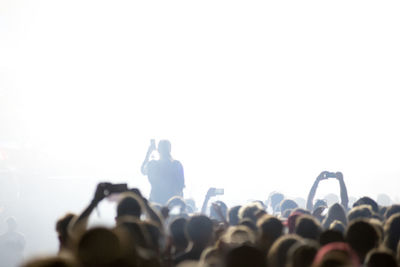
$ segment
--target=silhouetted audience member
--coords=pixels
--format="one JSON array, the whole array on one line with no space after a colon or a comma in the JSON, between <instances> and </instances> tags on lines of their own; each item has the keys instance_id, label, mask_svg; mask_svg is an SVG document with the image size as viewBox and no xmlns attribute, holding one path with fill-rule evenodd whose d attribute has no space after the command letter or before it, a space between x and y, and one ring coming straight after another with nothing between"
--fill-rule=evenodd
<instances>
[{"instance_id":1,"label":"silhouetted audience member","mask_svg":"<svg viewBox=\"0 0 400 267\"><path fill-rule=\"evenodd\" d=\"M59 253L62 253L63 250L68 250L72 249L71 244L68 244L71 242L68 230L69 223L75 218L76 220L76 215L71 213L67 213L61 218L56 222L56 230L59 242Z\"/></svg>"},{"instance_id":2,"label":"silhouetted audience member","mask_svg":"<svg viewBox=\"0 0 400 267\"><path fill-rule=\"evenodd\" d=\"M258 247L267 254L269 250L272 245L283 233L283 225L281 221L277 218L271 215L263 215L257 222L257 226L259 229L260 233L258 241Z\"/></svg>"},{"instance_id":3,"label":"silhouetted audience member","mask_svg":"<svg viewBox=\"0 0 400 267\"><path fill-rule=\"evenodd\" d=\"M287 256L288 260L287 267L310 267L312 264L316 254L317 254L319 247L317 243L308 240L308 241L301 242L296 244L291 247L289 251Z\"/></svg>"},{"instance_id":4,"label":"silhouetted audience member","mask_svg":"<svg viewBox=\"0 0 400 267\"><path fill-rule=\"evenodd\" d=\"M357 255L347 243L339 242L334 243L330 243L320 248L317 254L314 259L312 267L356 267L361 266Z\"/></svg>"},{"instance_id":5,"label":"silhouetted audience member","mask_svg":"<svg viewBox=\"0 0 400 267\"><path fill-rule=\"evenodd\" d=\"M202 252L207 246L211 245L212 240L213 236L213 224L211 220L207 217L203 215L197 215L190 218L187 224L186 229L186 233L189 240L189 244L185 252L175 258L174 262L177 264L186 260L199 260Z\"/></svg>"},{"instance_id":6,"label":"silhouetted audience member","mask_svg":"<svg viewBox=\"0 0 400 267\"><path fill-rule=\"evenodd\" d=\"M246 267L250 266L255 267L266 267L265 257L263 253L261 251L254 247L247 245L243 245L233 249L227 254L225 267Z\"/></svg>"},{"instance_id":7,"label":"silhouetted audience member","mask_svg":"<svg viewBox=\"0 0 400 267\"><path fill-rule=\"evenodd\" d=\"M298 208L298 206L296 202L290 199L284 199L280 204L281 216L285 217L286 219L290 214L291 213L287 214L285 213L286 211L293 210L297 208Z\"/></svg>"},{"instance_id":8,"label":"silhouetted audience member","mask_svg":"<svg viewBox=\"0 0 400 267\"><path fill-rule=\"evenodd\" d=\"M340 187L340 191L341 203L345 210L347 210L348 206L349 199L348 198L347 189L344 181L343 174L340 172L332 173L334 172L322 171L318 176L312 186L309 192L307 200L307 206L306 206L309 211L314 211L315 208L313 203L314 199L319 183L324 180L331 178L337 179L339 183Z\"/></svg>"},{"instance_id":9,"label":"silhouetted audience member","mask_svg":"<svg viewBox=\"0 0 400 267\"><path fill-rule=\"evenodd\" d=\"M400 237L400 214L394 214L387 220L384 226L385 237L384 241L384 245L394 253L396 253L397 247L399 243Z\"/></svg>"},{"instance_id":10,"label":"silhouetted audience member","mask_svg":"<svg viewBox=\"0 0 400 267\"><path fill-rule=\"evenodd\" d=\"M357 219L367 219L371 218L373 213L370 205L361 205L356 207L355 207L350 210L347 216L349 222L353 221Z\"/></svg>"},{"instance_id":11,"label":"silhouetted audience member","mask_svg":"<svg viewBox=\"0 0 400 267\"><path fill-rule=\"evenodd\" d=\"M364 196L356 201L353 205L353 207L355 207L363 205L369 205L374 213L379 213L379 208L377 203L376 202L376 201L369 197Z\"/></svg>"},{"instance_id":12,"label":"silhouetted audience member","mask_svg":"<svg viewBox=\"0 0 400 267\"><path fill-rule=\"evenodd\" d=\"M370 251L366 257L365 264L366 267L397 267L399 266L396 260L396 257L391 251L376 249Z\"/></svg>"},{"instance_id":13,"label":"silhouetted audience member","mask_svg":"<svg viewBox=\"0 0 400 267\"><path fill-rule=\"evenodd\" d=\"M385 220L389 219L392 215L396 214L400 214L400 204L395 204L387 208L386 213L385 211L384 218Z\"/></svg>"},{"instance_id":14,"label":"silhouetted audience member","mask_svg":"<svg viewBox=\"0 0 400 267\"><path fill-rule=\"evenodd\" d=\"M26 244L25 238L23 234L17 231L17 222L14 217L8 217L6 220L7 228L6 232L0 236L0 267L16 266L20 263L23 258L23 254L25 247L25 242Z\"/></svg>"},{"instance_id":15,"label":"silhouetted audience member","mask_svg":"<svg viewBox=\"0 0 400 267\"><path fill-rule=\"evenodd\" d=\"M177 218L170 224L169 228L171 235L171 239L173 248L172 253L175 257L183 252L184 252L188 245L188 240L186 236L185 231L187 223L187 220L184 218Z\"/></svg>"},{"instance_id":16,"label":"silhouetted audience member","mask_svg":"<svg viewBox=\"0 0 400 267\"><path fill-rule=\"evenodd\" d=\"M339 242L345 242L344 237L342 232L335 230L333 230L329 229L324 231L320 234L319 241L320 245L323 246L330 243Z\"/></svg>"},{"instance_id":17,"label":"silhouetted audience member","mask_svg":"<svg viewBox=\"0 0 400 267\"><path fill-rule=\"evenodd\" d=\"M296 235L291 234L283 236L282 236L276 240L269 251L267 257L268 262L268 266L281 267L285 267L287 262L287 255L291 247L298 243L301 243L301 238Z\"/></svg>"},{"instance_id":18,"label":"silhouetted audience member","mask_svg":"<svg viewBox=\"0 0 400 267\"><path fill-rule=\"evenodd\" d=\"M342 222L345 227L347 224L347 219L346 212L343 207L343 206L338 203L336 203L329 207L329 209L326 218L323 220L322 225L324 229L329 229L330 225L336 220Z\"/></svg>"},{"instance_id":19,"label":"silhouetted audience member","mask_svg":"<svg viewBox=\"0 0 400 267\"><path fill-rule=\"evenodd\" d=\"M322 229L319 222L313 217L310 215L302 214L304 215L299 216L296 221L295 233L300 236L307 239L311 239L317 241L318 241L319 237L321 233Z\"/></svg>"},{"instance_id":20,"label":"silhouetted audience member","mask_svg":"<svg viewBox=\"0 0 400 267\"><path fill-rule=\"evenodd\" d=\"M270 201L268 201L271 207L273 214L275 214L280 211L280 204L284 199L284 195L282 193L276 192L272 192L270 195L269 199L268 200Z\"/></svg>"},{"instance_id":21,"label":"silhouetted audience member","mask_svg":"<svg viewBox=\"0 0 400 267\"><path fill-rule=\"evenodd\" d=\"M232 226L238 225L240 219L239 218L238 214L241 207L241 206L237 205L239 206L235 206L229 209L228 214L228 223Z\"/></svg>"},{"instance_id":22,"label":"silhouetted audience member","mask_svg":"<svg viewBox=\"0 0 400 267\"><path fill-rule=\"evenodd\" d=\"M375 248L379 246L379 235L375 227L366 221L360 220L356 220L358 221L351 222L347 230L345 239L357 254L362 264L363 263L366 255L370 251Z\"/></svg>"}]
</instances>

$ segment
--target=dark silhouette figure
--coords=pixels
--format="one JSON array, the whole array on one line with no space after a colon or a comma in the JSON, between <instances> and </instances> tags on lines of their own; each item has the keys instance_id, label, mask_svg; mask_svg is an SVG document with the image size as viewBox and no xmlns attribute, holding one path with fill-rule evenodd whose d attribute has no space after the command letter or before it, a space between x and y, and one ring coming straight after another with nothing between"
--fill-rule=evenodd
<instances>
[{"instance_id":1,"label":"dark silhouette figure","mask_svg":"<svg viewBox=\"0 0 400 267\"><path fill-rule=\"evenodd\" d=\"M313 202L319 183L320 182L329 178L334 178L338 180L339 182L340 187L340 191L341 203L345 210L347 210L348 206L349 199L348 198L347 189L343 178L343 174L340 172L333 173L331 172L324 171L320 173L320 174L316 179L313 185L310 190L307 200L307 209L311 211L315 210L314 209L314 205Z\"/></svg>"},{"instance_id":2,"label":"dark silhouette figure","mask_svg":"<svg viewBox=\"0 0 400 267\"><path fill-rule=\"evenodd\" d=\"M160 156L159 160L153 160L149 161L151 154L156 148L153 140L149 147L144 161L141 168L142 175L147 175L151 186L150 201L162 204L165 204L172 196L183 196L183 188L185 187L183 167L179 161L173 159L171 155L171 143L167 140L160 140L157 150Z\"/></svg>"}]
</instances>

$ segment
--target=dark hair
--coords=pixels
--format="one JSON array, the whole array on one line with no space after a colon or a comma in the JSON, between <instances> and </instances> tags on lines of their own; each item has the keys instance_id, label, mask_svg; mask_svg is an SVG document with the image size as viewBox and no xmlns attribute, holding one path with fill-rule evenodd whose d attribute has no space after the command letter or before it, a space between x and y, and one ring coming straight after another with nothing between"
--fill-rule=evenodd
<instances>
[{"instance_id":1,"label":"dark hair","mask_svg":"<svg viewBox=\"0 0 400 267\"><path fill-rule=\"evenodd\" d=\"M134 196L132 195L128 195L130 196L126 196L118 203L117 208L117 217L127 216L133 216L139 218L141 214L142 210L140 201Z\"/></svg>"},{"instance_id":2,"label":"dark hair","mask_svg":"<svg viewBox=\"0 0 400 267\"><path fill-rule=\"evenodd\" d=\"M346 240L349 244L356 252L362 263L365 257L368 252L379 245L379 236L378 232L373 225L363 220L357 220L350 223L346 233Z\"/></svg>"},{"instance_id":3,"label":"dark hair","mask_svg":"<svg viewBox=\"0 0 400 267\"><path fill-rule=\"evenodd\" d=\"M228 220L230 225L233 226L237 225L239 222L239 220L238 213L241 207L241 206L237 205L239 206L235 206L229 209L228 214Z\"/></svg>"},{"instance_id":4,"label":"dark hair","mask_svg":"<svg viewBox=\"0 0 400 267\"><path fill-rule=\"evenodd\" d=\"M201 215L195 215L190 218L186 226L186 232L190 240L194 242L194 243L198 243L204 245L208 243L211 240L213 232L213 224L211 220L207 216Z\"/></svg>"},{"instance_id":5,"label":"dark hair","mask_svg":"<svg viewBox=\"0 0 400 267\"><path fill-rule=\"evenodd\" d=\"M265 267L266 265L264 254L259 250L258 249L248 245L242 245L229 251L226 257L226 263L225 267L240 267L244 266L259 267Z\"/></svg>"},{"instance_id":6,"label":"dark hair","mask_svg":"<svg viewBox=\"0 0 400 267\"><path fill-rule=\"evenodd\" d=\"M372 209L374 213L379 213L379 208L377 202L369 197L365 196L356 201L353 205L353 207L356 207L362 205L367 205L371 206Z\"/></svg>"},{"instance_id":7,"label":"dark hair","mask_svg":"<svg viewBox=\"0 0 400 267\"><path fill-rule=\"evenodd\" d=\"M287 199L283 200L280 204L280 206L281 214L284 214L286 210L292 209L290 210L292 210L298 207L297 203L294 201L290 199Z\"/></svg>"},{"instance_id":8,"label":"dark hair","mask_svg":"<svg viewBox=\"0 0 400 267\"><path fill-rule=\"evenodd\" d=\"M323 246L330 243L337 242L344 242L344 237L342 232L336 230L330 229L324 231L320 234L319 241L320 245Z\"/></svg>"},{"instance_id":9,"label":"dark hair","mask_svg":"<svg viewBox=\"0 0 400 267\"><path fill-rule=\"evenodd\" d=\"M398 265L396 261L396 256L390 251L379 249L374 249L370 251L366 257L366 262L365 266L368 267L398 267Z\"/></svg>"},{"instance_id":10,"label":"dark hair","mask_svg":"<svg viewBox=\"0 0 400 267\"><path fill-rule=\"evenodd\" d=\"M385 220L389 219L393 214L395 214L400 213L400 206L399 204L395 204L391 206L387 208L387 209L384 215Z\"/></svg>"},{"instance_id":11,"label":"dark hair","mask_svg":"<svg viewBox=\"0 0 400 267\"><path fill-rule=\"evenodd\" d=\"M400 214L395 214L390 217L386 222L384 226L385 238L384 242L385 246L393 252L396 253L397 248L400 238Z\"/></svg>"},{"instance_id":12,"label":"dark hair","mask_svg":"<svg viewBox=\"0 0 400 267\"><path fill-rule=\"evenodd\" d=\"M322 229L319 222L313 217L309 215L304 214L299 216L296 221L295 233L304 238L312 239L317 241L322 230Z\"/></svg>"},{"instance_id":13,"label":"dark hair","mask_svg":"<svg viewBox=\"0 0 400 267\"><path fill-rule=\"evenodd\" d=\"M187 224L187 220L185 218L179 217L172 221L169 227L172 239L174 243L180 246L185 247L187 246L188 242L187 238L185 234L185 229Z\"/></svg>"}]
</instances>

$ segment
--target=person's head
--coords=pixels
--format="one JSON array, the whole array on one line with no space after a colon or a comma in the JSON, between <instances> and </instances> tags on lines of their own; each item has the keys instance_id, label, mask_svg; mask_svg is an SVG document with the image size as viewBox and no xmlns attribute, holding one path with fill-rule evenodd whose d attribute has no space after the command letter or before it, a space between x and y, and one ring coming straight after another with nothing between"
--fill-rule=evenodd
<instances>
[{"instance_id":1,"label":"person's head","mask_svg":"<svg viewBox=\"0 0 400 267\"><path fill-rule=\"evenodd\" d=\"M377 202L371 198L366 196L364 196L356 201L353 205L353 207L356 207L362 205L369 205L374 213L378 213L379 212L379 208Z\"/></svg>"},{"instance_id":2,"label":"person's head","mask_svg":"<svg viewBox=\"0 0 400 267\"><path fill-rule=\"evenodd\" d=\"M311 266L314 267L356 267L360 266L358 257L351 247L347 243L339 242L330 243L320 248L317 253Z\"/></svg>"},{"instance_id":3,"label":"person's head","mask_svg":"<svg viewBox=\"0 0 400 267\"><path fill-rule=\"evenodd\" d=\"M132 194L126 194L119 202L117 206L117 218L119 218L125 216L132 216L136 218L140 218L142 211L141 201L136 195Z\"/></svg>"},{"instance_id":4,"label":"person's head","mask_svg":"<svg viewBox=\"0 0 400 267\"><path fill-rule=\"evenodd\" d=\"M269 251L267 256L268 262L268 266L281 267L285 267L287 262L287 255L291 247L296 244L301 242L301 238L297 235L289 234L290 235L285 235L278 238L273 244Z\"/></svg>"},{"instance_id":5,"label":"person's head","mask_svg":"<svg viewBox=\"0 0 400 267\"><path fill-rule=\"evenodd\" d=\"M213 224L211 220L207 216L201 215L195 215L191 217L190 218L186 227L186 233L190 241L192 241L194 245L202 246L206 246L212 241L213 235Z\"/></svg>"},{"instance_id":6,"label":"person's head","mask_svg":"<svg viewBox=\"0 0 400 267\"><path fill-rule=\"evenodd\" d=\"M400 204L395 204L391 206L390 206L386 211L384 215L385 220L389 219L393 214L397 214L400 213Z\"/></svg>"},{"instance_id":7,"label":"person's head","mask_svg":"<svg viewBox=\"0 0 400 267\"><path fill-rule=\"evenodd\" d=\"M247 227L242 225L237 225L239 226L232 226L228 228L222 237L222 241L230 248L236 247L247 244L248 245L252 245L255 243L256 239L253 231Z\"/></svg>"},{"instance_id":8,"label":"person's head","mask_svg":"<svg viewBox=\"0 0 400 267\"><path fill-rule=\"evenodd\" d=\"M329 227L330 230L334 230L339 232L343 234L344 235L346 228L346 226L340 221L336 220L332 222Z\"/></svg>"},{"instance_id":9,"label":"person's head","mask_svg":"<svg viewBox=\"0 0 400 267\"><path fill-rule=\"evenodd\" d=\"M298 207L296 202L290 199L287 199L283 200L280 204L280 208L282 216L284 213L285 215L285 211L288 210L292 210L297 208Z\"/></svg>"},{"instance_id":10,"label":"person's head","mask_svg":"<svg viewBox=\"0 0 400 267\"><path fill-rule=\"evenodd\" d=\"M256 223L257 219L257 213L261 210L263 210L263 207L257 202L251 202L253 203L249 203L241 207L238 214L240 220L246 219L247 218L251 220L255 223Z\"/></svg>"},{"instance_id":11,"label":"person's head","mask_svg":"<svg viewBox=\"0 0 400 267\"><path fill-rule=\"evenodd\" d=\"M225 219L227 215L227 212L228 208L226 204L222 201L218 200L213 203L213 205L215 205L219 206L220 210L222 213L223 218ZM215 209L213 208L215 207L211 207L210 212L210 218L214 220L221 221L222 219Z\"/></svg>"},{"instance_id":12,"label":"person's head","mask_svg":"<svg viewBox=\"0 0 400 267\"><path fill-rule=\"evenodd\" d=\"M250 219L248 218L246 218L244 219L239 222L239 226L244 226L246 227L256 235L258 234L258 229L255 223Z\"/></svg>"},{"instance_id":13,"label":"person's head","mask_svg":"<svg viewBox=\"0 0 400 267\"><path fill-rule=\"evenodd\" d=\"M188 242L187 238L185 234L185 229L187 224L187 220L184 218L180 217L172 221L169 227L170 232L174 246L180 248L186 248L188 244Z\"/></svg>"},{"instance_id":14,"label":"person's head","mask_svg":"<svg viewBox=\"0 0 400 267\"><path fill-rule=\"evenodd\" d=\"M350 210L347 216L349 222L350 222L357 219L367 219L371 218L373 213L370 205L362 205L354 207Z\"/></svg>"},{"instance_id":15,"label":"person's head","mask_svg":"<svg viewBox=\"0 0 400 267\"><path fill-rule=\"evenodd\" d=\"M282 201L284 199L284 195L283 194L278 192L275 192L270 195L270 201L272 209L275 213L278 209L279 211L279 205Z\"/></svg>"},{"instance_id":16,"label":"person's head","mask_svg":"<svg viewBox=\"0 0 400 267\"><path fill-rule=\"evenodd\" d=\"M345 240L352 248L357 254L361 262L363 262L367 253L374 248L378 247L379 243L379 235L375 227L368 222L364 220L357 220L350 223L346 233Z\"/></svg>"},{"instance_id":17,"label":"person's head","mask_svg":"<svg viewBox=\"0 0 400 267\"><path fill-rule=\"evenodd\" d=\"M298 235L304 238L315 240L317 241L322 230L322 229L319 222L313 217L309 215L304 214L299 216L296 221L295 232Z\"/></svg>"},{"instance_id":18,"label":"person's head","mask_svg":"<svg viewBox=\"0 0 400 267\"><path fill-rule=\"evenodd\" d=\"M163 240L164 237L161 230L157 224L152 221L143 221L143 227L147 232L149 235L150 239L149 248L153 251L158 253L159 251L160 253L161 244L164 239Z\"/></svg>"},{"instance_id":19,"label":"person's head","mask_svg":"<svg viewBox=\"0 0 400 267\"><path fill-rule=\"evenodd\" d=\"M378 249L374 249L370 251L366 257L365 264L366 267L397 267L399 266L397 262L396 261L396 257L393 252L386 250Z\"/></svg>"},{"instance_id":20,"label":"person's head","mask_svg":"<svg viewBox=\"0 0 400 267\"><path fill-rule=\"evenodd\" d=\"M257 222L257 226L261 234L260 235L260 239L261 239L270 244L271 244L282 235L283 231L283 225L281 221L277 218L271 215L263 215Z\"/></svg>"},{"instance_id":21,"label":"person's head","mask_svg":"<svg viewBox=\"0 0 400 267\"><path fill-rule=\"evenodd\" d=\"M68 246L69 238L68 227L70 223L70 222L77 216L71 213L68 213L64 215L64 216L57 220L56 225L56 230L58 237L59 242L59 246L60 248L64 248Z\"/></svg>"},{"instance_id":22,"label":"person's head","mask_svg":"<svg viewBox=\"0 0 400 267\"><path fill-rule=\"evenodd\" d=\"M239 218L238 214L241 207L242 206L235 206L231 208L230 208L228 212L228 221L231 226L234 226L238 224L239 222Z\"/></svg>"},{"instance_id":23,"label":"person's head","mask_svg":"<svg viewBox=\"0 0 400 267\"><path fill-rule=\"evenodd\" d=\"M202 252L199 263L200 263L200 266L205 267L218 267L222 266L223 262L223 259L221 253L219 249L215 247L208 247Z\"/></svg>"},{"instance_id":24,"label":"person's head","mask_svg":"<svg viewBox=\"0 0 400 267\"><path fill-rule=\"evenodd\" d=\"M118 236L111 230L102 227L98 227L89 230L83 234L78 244L77 254L77 258L80 263L86 267L111 266L116 266L117 262L121 261L121 252L122 254L121 245Z\"/></svg>"},{"instance_id":25,"label":"person's head","mask_svg":"<svg viewBox=\"0 0 400 267\"><path fill-rule=\"evenodd\" d=\"M339 242L344 242L344 237L342 232L335 230L333 230L329 229L324 231L320 234L319 241L320 245L323 246L330 243Z\"/></svg>"},{"instance_id":26,"label":"person's head","mask_svg":"<svg viewBox=\"0 0 400 267\"><path fill-rule=\"evenodd\" d=\"M308 241L303 241L305 242L300 242L296 244L291 247L288 253L287 264L288 262L287 267L307 267L311 266L312 263L316 254L317 254L319 248L317 243Z\"/></svg>"},{"instance_id":27,"label":"person's head","mask_svg":"<svg viewBox=\"0 0 400 267\"><path fill-rule=\"evenodd\" d=\"M260 267L265 267L266 263L264 255L261 251L254 247L247 245L243 245L238 247L237 247L228 252L226 256L226 260L225 267L241 267L245 266Z\"/></svg>"},{"instance_id":28,"label":"person's head","mask_svg":"<svg viewBox=\"0 0 400 267\"><path fill-rule=\"evenodd\" d=\"M343 207L343 206L338 203L336 203L329 207L328 213L322 224L325 229L328 229L332 222L336 220L340 221L345 225L347 225L347 218L346 213Z\"/></svg>"},{"instance_id":29,"label":"person's head","mask_svg":"<svg viewBox=\"0 0 400 267\"><path fill-rule=\"evenodd\" d=\"M160 140L158 144L158 148L157 148L161 158L170 158L171 156L171 145L170 141L166 140Z\"/></svg>"},{"instance_id":30,"label":"person's head","mask_svg":"<svg viewBox=\"0 0 400 267\"><path fill-rule=\"evenodd\" d=\"M384 244L384 245L394 253L396 253L396 251L400 238L400 214L394 214L387 220L384 226L385 237Z\"/></svg>"}]
</instances>

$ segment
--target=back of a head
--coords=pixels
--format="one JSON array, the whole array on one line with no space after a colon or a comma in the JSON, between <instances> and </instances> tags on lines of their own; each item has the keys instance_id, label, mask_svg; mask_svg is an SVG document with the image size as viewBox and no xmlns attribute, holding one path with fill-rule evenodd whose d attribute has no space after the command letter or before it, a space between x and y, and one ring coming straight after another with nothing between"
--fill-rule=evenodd
<instances>
[{"instance_id":1,"label":"back of a head","mask_svg":"<svg viewBox=\"0 0 400 267\"><path fill-rule=\"evenodd\" d=\"M282 201L284 199L284 195L281 193L275 192L277 193L273 193L270 198L271 204L272 209L275 211L277 207Z\"/></svg>"},{"instance_id":2,"label":"back of a head","mask_svg":"<svg viewBox=\"0 0 400 267\"><path fill-rule=\"evenodd\" d=\"M283 231L283 225L281 221L277 218L271 215L265 215L257 221L257 225L261 233L262 238L266 238L270 240L272 242L274 241L282 235Z\"/></svg>"},{"instance_id":3,"label":"back of a head","mask_svg":"<svg viewBox=\"0 0 400 267\"><path fill-rule=\"evenodd\" d=\"M375 249L369 252L367 256L365 262L365 266L368 267L398 267L398 263L396 261L396 256L390 251Z\"/></svg>"},{"instance_id":4,"label":"back of a head","mask_svg":"<svg viewBox=\"0 0 400 267\"><path fill-rule=\"evenodd\" d=\"M172 238L173 241L175 245L186 247L188 243L188 241L185 234L185 229L187 224L187 220L185 218L179 217L172 221L169 227L169 228Z\"/></svg>"},{"instance_id":5,"label":"back of a head","mask_svg":"<svg viewBox=\"0 0 400 267\"><path fill-rule=\"evenodd\" d=\"M207 216L201 215L193 215L189 220L186 226L186 232L190 240L200 245L205 245L211 241L213 234L213 224L211 220Z\"/></svg>"},{"instance_id":6,"label":"back of a head","mask_svg":"<svg viewBox=\"0 0 400 267\"><path fill-rule=\"evenodd\" d=\"M246 245L242 245L242 246L237 247L228 252L227 256L226 257L226 262L225 267L249 267L247 266L256 267L265 267L266 263L264 255L260 250L251 246Z\"/></svg>"},{"instance_id":7,"label":"back of a head","mask_svg":"<svg viewBox=\"0 0 400 267\"><path fill-rule=\"evenodd\" d=\"M313 262L312 267L359 267L360 265L358 257L351 247L347 243L339 242L334 243L330 243L320 248L317 253L315 257Z\"/></svg>"},{"instance_id":8,"label":"back of a head","mask_svg":"<svg viewBox=\"0 0 400 267\"><path fill-rule=\"evenodd\" d=\"M301 238L299 236L291 234L286 235L282 236L275 241L268 253L267 260L268 258L268 266L280 267L284 267L286 266L287 256L288 252L292 246L300 242L301 242Z\"/></svg>"},{"instance_id":9,"label":"back of a head","mask_svg":"<svg viewBox=\"0 0 400 267\"><path fill-rule=\"evenodd\" d=\"M140 218L142 210L141 206L140 201L136 196L132 195L127 195L121 199L117 206L117 218L124 216L132 216L138 218Z\"/></svg>"},{"instance_id":10,"label":"back of a head","mask_svg":"<svg viewBox=\"0 0 400 267\"><path fill-rule=\"evenodd\" d=\"M322 230L322 229L319 222L313 217L309 215L301 215L296 221L295 233L300 236L304 238L316 240L317 241Z\"/></svg>"},{"instance_id":11,"label":"back of a head","mask_svg":"<svg viewBox=\"0 0 400 267\"><path fill-rule=\"evenodd\" d=\"M385 220L389 219L392 215L396 214L400 214L400 204L395 204L391 206L386 210L386 211L384 215Z\"/></svg>"},{"instance_id":12,"label":"back of a head","mask_svg":"<svg viewBox=\"0 0 400 267\"><path fill-rule=\"evenodd\" d=\"M379 208L377 202L371 198L366 196L364 196L356 201L353 205L353 207L356 207L362 205L369 205L374 213L378 213L379 212Z\"/></svg>"},{"instance_id":13,"label":"back of a head","mask_svg":"<svg viewBox=\"0 0 400 267\"><path fill-rule=\"evenodd\" d=\"M251 220L255 223L256 223L257 219L257 213L262 210L263 210L263 207L257 202L252 202L241 207L238 215L240 220L246 219L247 218Z\"/></svg>"},{"instance_id":14,"label":"back of a head","mask_svg":"<svg viewBox=\"0 0 400 267\"><path fill-rule=\"evenodd\" d=\"M400 238L400 214L394 214L387 220L384 226L385 238L384 242L385 246L389 249L394 253L396 253L397 248Z\"/></svg>"},{"instance_id":15,"label":"back of a head","mask_svg":"<svg viewBox=\"0 0 400 267\"><path fill-rule=\"evenodd\" d=\"M362 262L363 262L367 253L371 250L375 248L379 245L379 236L378 232L375 227L366 221L362 220L358 220L350 223L346 233L346 237L345 238L347 242L356 252Z\"/></svg>"},{"instance_id":16,"label":"back of a head","mask_svg":"<svg viewBox=\"0 0 400 267\"><path fill-rule=\"evenodd\" d=\"M296 244L292 246L288 253L288 262L287 266L290 267L310 267L313 262L314 258L317 253L319 248L317 243L315 242L302 242Z\"/></svg>"},{"instance_id":17,"label":"back of a head","mask_svg":"<svg viewBox=\"0 0 400 267\"><path fill-rule=\"evenodd\" d=\"M347 216L349 222L353 221L357 219L367 219L371 218L373 213L370 205L361 205L359 206L353 207L349 212Z\"/></svg>"},{"instance_id":18,"label":"back of a head","mask_svg":"<svg viewBox=\"0 0 400 267\"><path fill-rule=\"evenodd\" d=\"M330 243L339 242L344 242L344 237L342 232L336 230L330 229L324 231L320 234L319 241L320 245L323 246Z\"/></svg>"},{"instance_id":19,"label":"back of a head","mask_svg":"<svg viewBox=\"0 0 400 267\"><path fill-rule=\"evenodd\" d=\"M170 141L166 140L160 140L158 144L158 151L160 154L161 155L165 157L165 156L169 157L171 152L171 145Z\"/></svg>"},{"instance_id":20,"label":"back of a head","mask_svg":"<svg viewBox=\"0 0 400 267\"><path fill-rule=\"evenodd\" d=\"M325 219L323 223L324 228L329 228L330 224L334 221L336 220L340 221L345 225L347 225L347 218L346 213L342 205L338 203L335 203L329 208L327 217Z\"/></svg>"},{"instance_id":21,"label":"back of a head","mask_svg":"<svg viewBox=\"0 0 400 267\"><path fill-rule=\"evenodd\" d=\"M86 267L105 266L111 266L120 259L121 255L121 246L118 238L116 234L112 231L106 228L100 227L91 229L84 233L80 240L78 244L77 257L78 261Z\"/></svg>"},{"instance_id":22,"label":"back of a head","mask_svg":"<svg viewBox=\"0 0 400 267\"><path fill-rule=\"evenodd\" d=\"M292 210L297 208L298 206L296 202L290 199L287 199L283 200L280 204L280 208L282 216L284 214L286 210Z\"/></svg>"},{"instance_id":23,"label":"back of a head","mask_svg":"<svg viewBox=\"0 0 400 267\"><path fill-rule=\"evenodd\" d=\"M230 208L228 212L228 216L229 224L232 226L234 226L238 224L239 222L239 218L238 214L241 207L242 206L235 206L231 208Z\"/></svg>"},{"instance_id":24,"label":"back of a head","mask_svg":"<svg viewBox=\"0 0 400 267\"><path fill-rule=\"evenodd\" d=\"M61 246L66 246L69 239L68 228L68 227L70 223L75 217L75 215L71 213L68 213L61 218L57 220L56 225L56 233L57 231L59 241Z\"/></svg>"}]
</instances>

